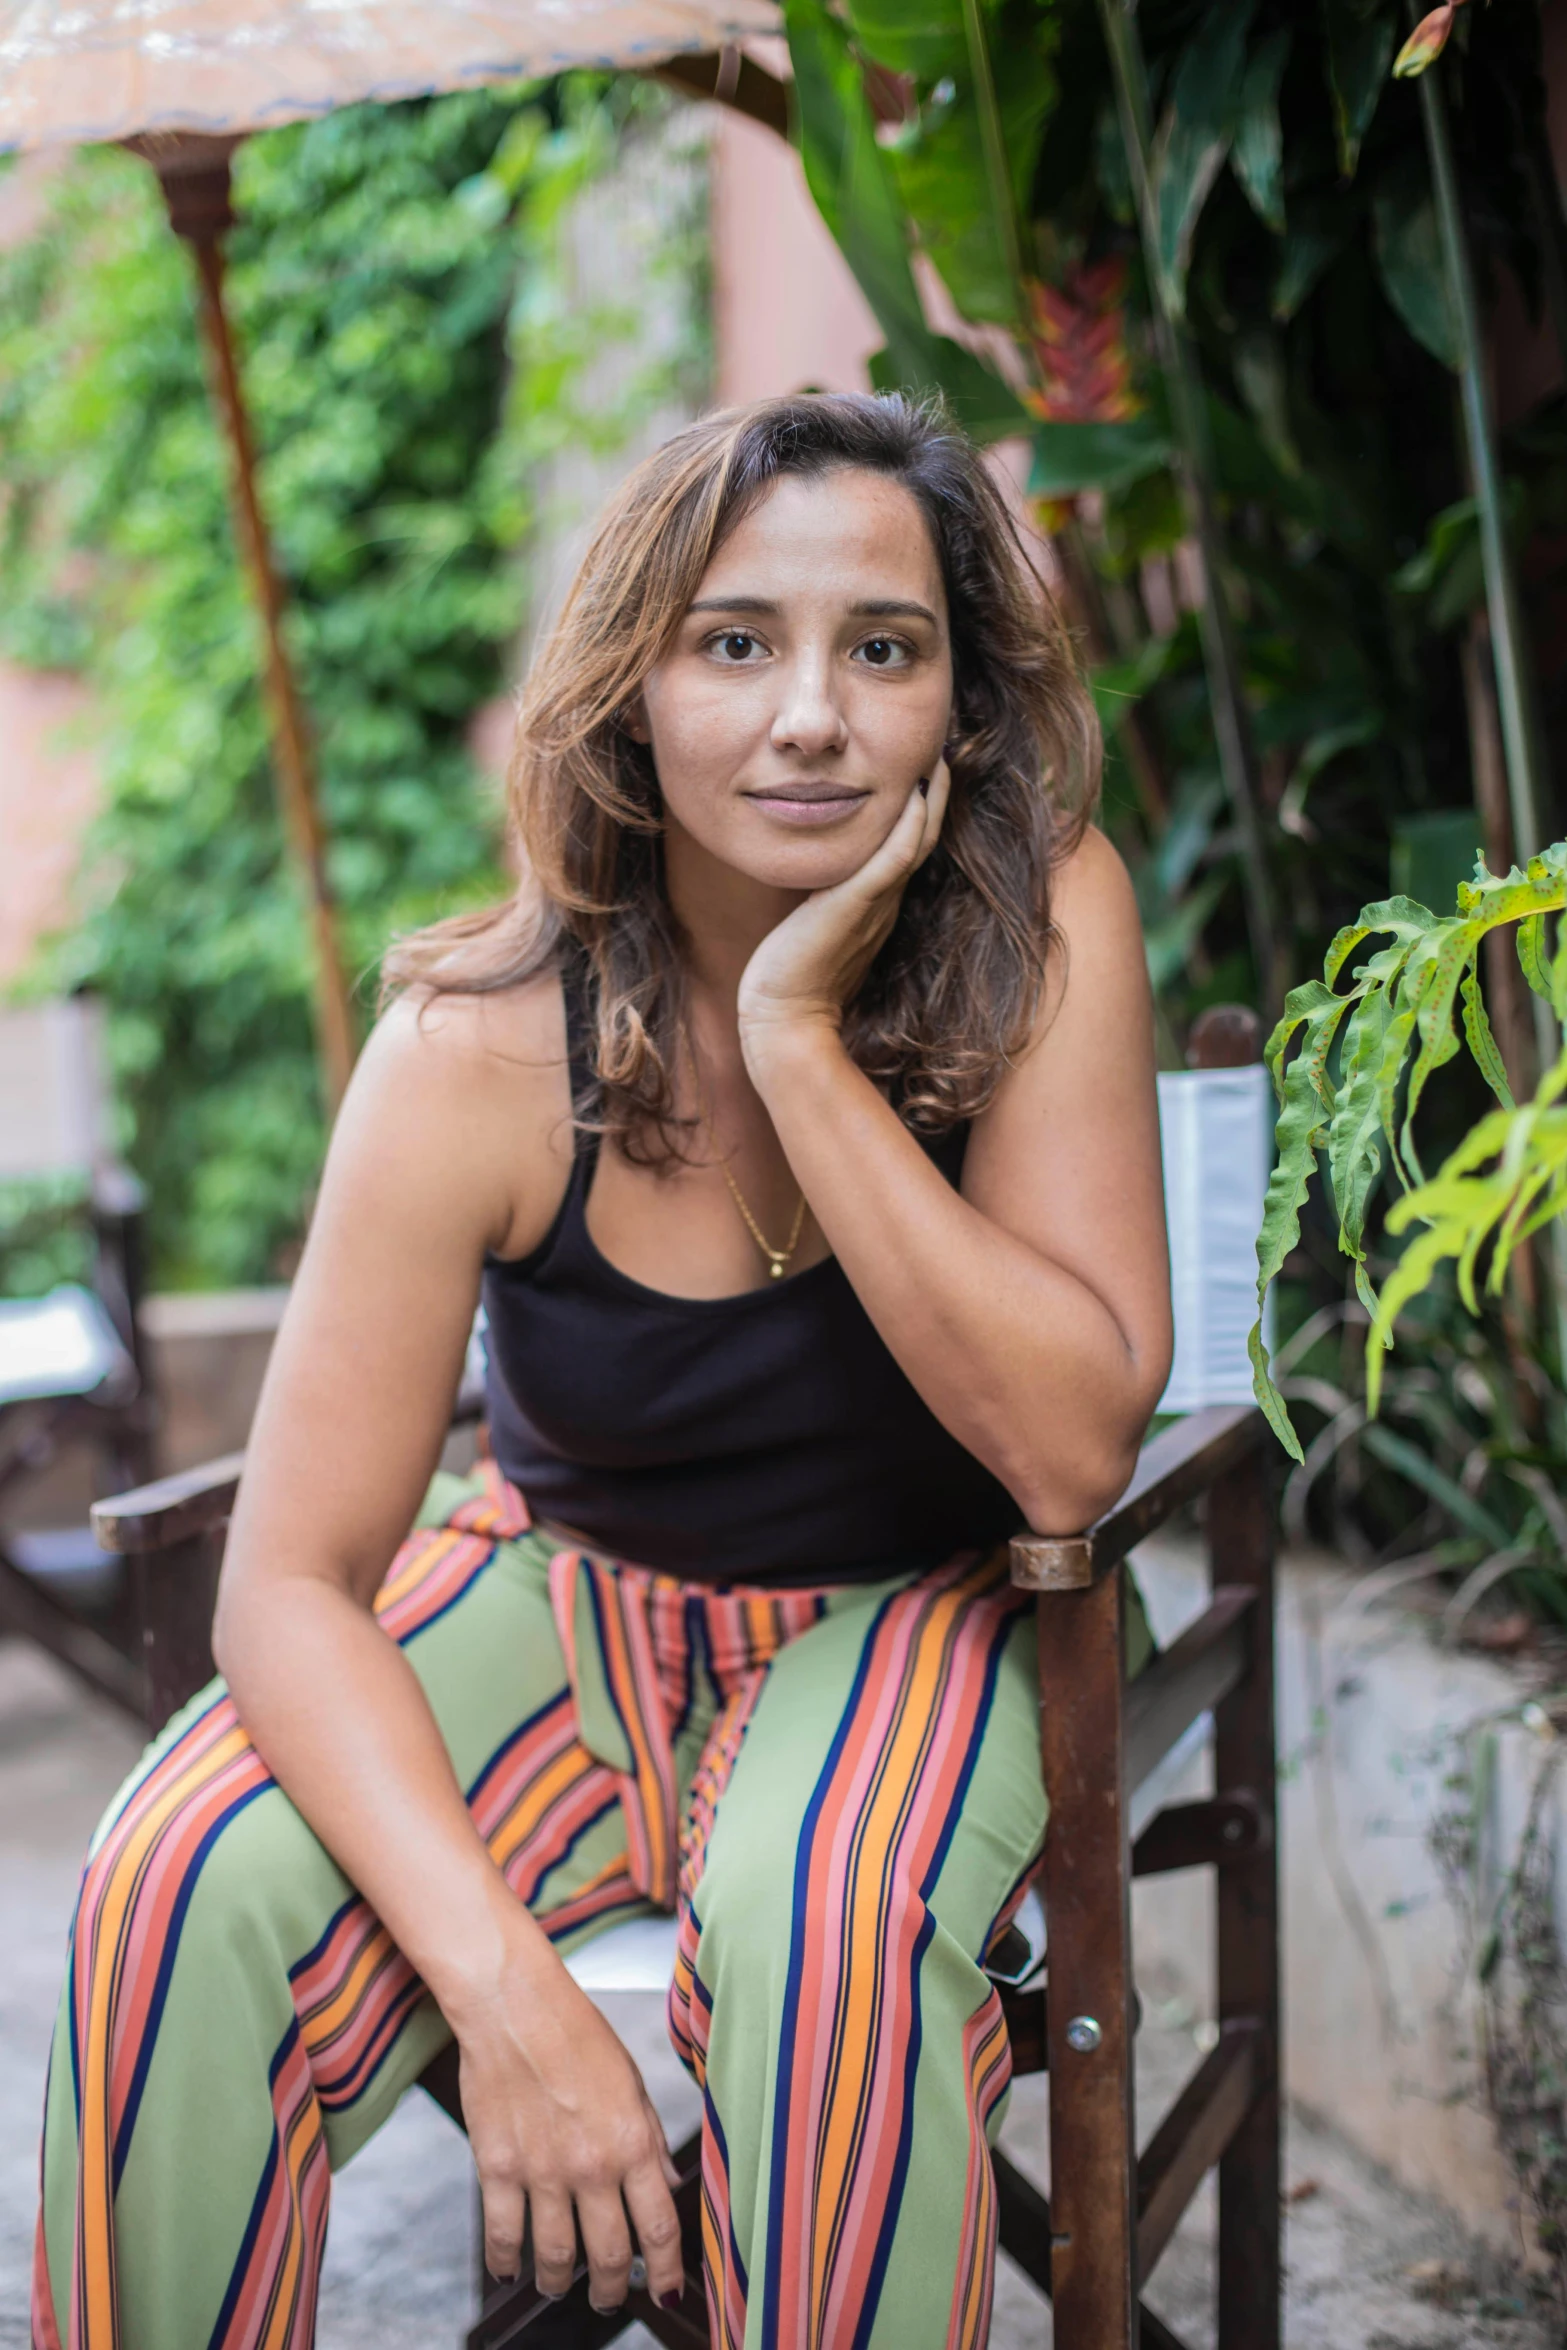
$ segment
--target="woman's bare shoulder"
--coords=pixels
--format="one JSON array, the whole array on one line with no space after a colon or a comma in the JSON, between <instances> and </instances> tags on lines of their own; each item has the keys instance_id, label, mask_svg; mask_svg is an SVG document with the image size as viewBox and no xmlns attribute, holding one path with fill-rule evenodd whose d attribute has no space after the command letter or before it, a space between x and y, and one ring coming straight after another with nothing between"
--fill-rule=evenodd
<instances>
[{"instance_id":1,"label":"woman's bare shoulder","mask_svg":"<svg viewBox=\"0 0 1567 2350\"><path fill-rule=\"evenodd\" d=\"M490 994L441 994L411 988L393 1000L378 1022L362 1054L334 1136L333 1157L362 1177L374 1161L395 1163L407 1192L445 1201L460 1222L478 1217L487 1245L502 1254L523 1253L549 1225L571 1160L571 1124L564 1013L559 976L547 971L528 981Z\"/></svg>"},{"instance_id":2,"label":"woman's bare shoulder","mask_svg":"<svg viewBox=\"0 0 1567 2350\"><path fill-rule=\"evenodd\" d=\"M547 1086L560 1079L566 1056L564 1008L558 973L548 969L514 986L485 993L443 993L412 986L395 997L379 1019L365 1052L404 1082L424 1087L482 1082L510 1069L524 1085L533 1074Z\"/></svg>"},{"instance_id":3,"label":"woman's bare shoulder","mask_svg":"<svg viewBox=\"0 0 1567 2350\"><path fill-rule=\"evenodd\" d=\"M1050 935L1045 979L1033 1033L1033 1048L1118 1026L1129 1016L1141 1016L1147 997L1146 963L1139 911L1130 875L1118 851L1103 833L1090 825L1051 873Z\"/></svg>"},{"instance_id":4,"label":"woman's bare shoulder","mask_svg":"<svg viewBox=\"0 0 1567 2350\"><path fill-rule=\"evenodd\" d=\"M1116 933L1140 932L1132 882L1123 859L1106 835L1095 826L1087 825L1069 854L1056 865L1051 876L1051 912L1054 927L1069 937L1106 925Z\"/></svg>"}]
</instances>

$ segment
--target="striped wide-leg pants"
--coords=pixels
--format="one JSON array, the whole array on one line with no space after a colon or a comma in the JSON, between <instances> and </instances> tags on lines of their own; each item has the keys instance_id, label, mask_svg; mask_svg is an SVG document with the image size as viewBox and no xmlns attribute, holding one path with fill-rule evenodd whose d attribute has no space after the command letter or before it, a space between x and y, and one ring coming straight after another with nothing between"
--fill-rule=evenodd
<instances>
[{"instance_id":1,"label":"striped wide-leg pants","mask_svg":"<svg viewBox=\"0 0 1567 2350\"><path fill-rule=\"evenodd\" d=\"M918 1576L809 1591L706 1587L558 1548L530 1530L521 1499L490 1470L468 1483L440 1478L377 1603L422 1681L479 1829L511 1885L564 1951L623 1917L678 1906L680 1930L669 2030L704 2095L703 2216L711 2337L720 2350L968 2350L986 2340L996 2233L988 2144L1010 2067L999 2003L979 1963L1037 1862L1044 1831L1032 1615L1007 1585L1002 1559L966 1555ZM49 2076L33 2317L34 2350L308 2350L333 2170L353 2157L449 2034L397 1948L262 1764L217 1681L170 1724L109 1810L85 1868Z\"/></svg>"}]
</instances>

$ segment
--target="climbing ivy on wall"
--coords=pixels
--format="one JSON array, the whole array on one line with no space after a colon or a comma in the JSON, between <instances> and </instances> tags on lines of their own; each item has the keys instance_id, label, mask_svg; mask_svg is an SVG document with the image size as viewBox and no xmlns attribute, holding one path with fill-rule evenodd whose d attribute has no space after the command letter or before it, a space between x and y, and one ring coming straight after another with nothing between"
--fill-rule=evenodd
<instances>
[{"instance_id":1,"label":"climbing ivy on wall","mask_svg":"<svg viewBox=\"0 0 1567 2350\"><path fill-rule=\"evenodd\" d=\"M228 242L230 295L301 683L318 739L323 806L349 961L367 993L388 936L502 889L497 805L465 742L472 714L501 690L526 607L534 477L608 344L635 337L636 319L606 311L571 338L548 301L553 257L574 197L658 126L672 101L639 84L574 76L547 89L472 92L389 108L359 107L250 140L235 156L236 226ZM169 233L152 175L127 156L92 150L58 176L40 233L0 260L0 638L11 658L87 668L104 711L105 805L89 845L82 924L49 951L40 984L91 984L106 995L130 1156L150 1188L153 1278L176 1286L265 1280L288 1268L319 1166L323 1136L311 1055L305 922L281 849L260 691L259 638L229 532L224 453L208 402L188 258ZM34 1288L41 1262L34 1211L9 1279ZM699 333L660 369L700 375ZM0 1203L0 1288L8 1283Z\"/></svg>"}]
</instances>

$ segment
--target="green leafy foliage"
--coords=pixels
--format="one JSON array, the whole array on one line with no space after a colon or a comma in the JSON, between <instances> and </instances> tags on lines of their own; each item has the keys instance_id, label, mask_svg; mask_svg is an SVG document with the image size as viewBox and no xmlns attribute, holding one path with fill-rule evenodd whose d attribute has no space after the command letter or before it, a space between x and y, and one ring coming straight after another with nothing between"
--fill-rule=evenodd
<instances>
[{"instance_id":1,"label":"green leafy foliage","mask_svg":"<svg viewBox=\"0 0 1567 2350\"><path fill-rule=\"evenodd\" d=\"M1406 897L1371 904L1333 940L1322 979L1293 990L1266 1050L1280 1105L1276 1156L1258 1245L1259 1317L1250 1341L1258 1400L1287 1450L1299 1461L1302 1452L1262 1343L1261 1303L1300 1237L1300 1212L1325 1151L1342 1252L1352 1260L1357 1290L1368 1316L1367 1410L1376 1414L1382 1358L1400 1308L1427 1287L1441 1262L1455 1260L1460 1296L1474 1312L1477 1257L1494 1240L1489 1287L1498 1291L1517 1241L1557 1214L1567 1200L1567 1111L1556 1106L1567 1085L1567 1056L1546 1075L1532 1103L1515 1107L1481 994L1477 960L1488 932L1516 925L1524 973L1550 1003L1558 1024L1567 1016L1567 954L1544 962L1544 919L1567 905L1567 843L1560 843L1503 878L1477 863L1474 881L1460 886L1457 913L1441 918ZM1502 1106L1475 1126L1428 1182L1417 1158L1413 1126L1429 1077L1460 1053L1460 1027L1476 1066ZM1370 1200L1385 1169L1405 1188L1387 1220L1395 1235L1422 1223L1378 1299L1367 1272L1366 1221ZM1351 968L1348 988L1338 986L1352 955L1374 938L1388 941Z\"/></svg>"},{"instance_id":2,"label":"green leafy foliage","mask_svg":"<svg viewBox=\"0 0 1567 2350\"><path fill-rule=\"evenodd\" d=\"M329 857L351 968L369 983L387 935L499 894L498 809L466 746L470 716L500 690L526 604L525 551L539 466L575 431L612 438L627 418L598 417L581 395L584 371L625 323L551 306L553 240L571 199L665 101L638 86L585 79L548 91L482 91L392 108L360 107L249 140L238 152L227 286L303 698L315 729ZM10 653L86 662L104 715L105 804L90 845L82 925L57 946L49 977L104 993L130 1157L150 1190L153 1277L170 1286L264 1280L288 1265L316 1177L323 1137L309 1025L307 935L275 808L256 624L230 533L225 455L207 394L188 257L170 234L151 173L126 155L86 152L56 179L44 229L0 260L0 563ZM629 383L628 412L661 387Z\"/></svg>"},{"instance_id":3,"label":"green leafy foliage","mask_svg":"<svg viewBox=\"0 0 1567 2350\"><path fill-rule=\"evenodd\" d=\"M1290 973L1311 969L1331 931L1386 890L1391 849L1402 821L1472 806L1468 711L1453 637L1482 602L1481 566L1450 369L1457 348L1440 261L1417 92L1390 79L1402 17L1392 0L1226 0L1225 6L1139 8L1154 137L1151 161L1163 273L1181 306L1206 388L1213 496L1244 691L1259 751L1263 825ZM1214 727L1199 633L1189 625L1197 584L1178 553L1189 534L1098 0L831 9L802 0L789 15L810 184L889 337L878 380L957 389L946 346L914 315L912 255L935 268L959 313L1015 344L1006 372L1035 410L1030 490L1061 545L1068 612L1114 714L1103 816L1146 896L1171 1038L1206 1001L1256 993L1243 917L1236 831L1219 804L1172 900L1159 835L1201 804L1214 768ZM1483 279L1512 278L1536 306L1545 255L1565 232L1519 161L1542 128L1538 7L1470 11L1461 74L1442 65L1472 243ZM942 145L943 109L968 104L963 45L968 19L981 22L999 98L1028 90L1025 129L1007 134L1016 220L981 240L977 215L996 200L978 140ZM1074 408L1048 374L1036 317L1007 312L998 272L1013 245L1027 286L1079 304L1085 274L1119 266L1126 290L1119 323L1083 309ZM1567 444L1555 399L1512 428L1503 448L1519 543L1567 527ZM812 163L825 119L801 60L826 44L843 108L859 107L856 170ZM864 66L897 76L903 121L876 126L865 98ZM1094 373L1112 326L1126 364ZM984 415L967 358L959 410ZM1543 549L1530 566L1542 604L1553 571ZM1016 58L1025 19L1037 54L1026 73ZM960 255L991 256L970 281Z\"/></svg>"},{"instance_id":4,"label":"green leafy foliage","mask_svg":"<svg viewBox=\"0 0 1567 2350\"><path fill-rule=\"evenodd\" d=\"M852 27L819 0L785 0L802 157L812 197L843 250L888 340L876 380L922 392L941 391L975 438L991 441L1025 429L1028 418L1006 386L979 359L928 328L913 275L903 203L892 152L878 141ZM955 173L954 211L969 225L955 228L948 247L962 249L976 216L987 218L992 248L996 233L982 161L973 147ZM913 40L939 59L963 41L961 7L940 11L935 31L881 32L899 57ZM911 152L904 160L904 177L919 183ZM938 105L938 132L948 118ZM994 280L985 301L996 297Z\"/></svg>"}]
</instances>

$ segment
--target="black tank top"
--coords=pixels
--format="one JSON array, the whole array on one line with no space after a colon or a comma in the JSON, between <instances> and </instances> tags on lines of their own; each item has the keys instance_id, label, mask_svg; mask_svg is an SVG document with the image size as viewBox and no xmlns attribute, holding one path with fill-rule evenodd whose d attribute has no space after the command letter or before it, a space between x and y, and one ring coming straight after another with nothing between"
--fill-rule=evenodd
<instances>
[{"instance_id":1,"label":"black tank top","mask_svg":"<svg viewBox=\"0 0 1567 2350\"><path fill-rule=\"evenodd\" d=\"M493 1454L538 1516L560 1520L616 1557L696 1581L839 1581L863 1579L936 1562L963 1547L990 1545L1018 1528L1022 1516L1006 1489L936 1419L892 1357L835 1258L738 1296L691 1300L651 1289L613 1267L589 1237L585 1209L597 1159L597 1136L578 1132L568 1189L548 1234L525 1259L487 1259L482 1289L488 1322L487 1402ZM573 1099L590 1090L580 1012L567 989ZM967 1135L963 1128L926 1148L949 1182L958 1182Z\"/></svg>"}]
</instances>

